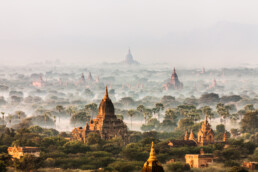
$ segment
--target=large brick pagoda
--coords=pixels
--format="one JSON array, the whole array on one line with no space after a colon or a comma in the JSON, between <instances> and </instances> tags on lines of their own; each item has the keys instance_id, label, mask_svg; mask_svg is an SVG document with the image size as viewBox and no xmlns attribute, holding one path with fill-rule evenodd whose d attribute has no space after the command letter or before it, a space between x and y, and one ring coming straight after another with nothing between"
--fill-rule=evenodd
<instances>
[{"instance_id":1,"label":"large brick pagoda","mask_svg":"<svg viewBox=\"0 0 258 172\"><path fill-rule=\"evenodd\" d=\"M106 140L111 139L118 136L122 138L126 144L128 140L128 135L127 128L126 124L120 119L117 119L117 118L115 114L114 106L111 100L108 95L108 91L106 86L105 95L101 102L99 106L99 111L97 116L96 119L92 119L82 128L83 127L74 128L72 132L72 140L77 140L85 142L86 139L89 133L94 132L96 132L100 134L101 138Z\"/></svg>"}]
</instances>

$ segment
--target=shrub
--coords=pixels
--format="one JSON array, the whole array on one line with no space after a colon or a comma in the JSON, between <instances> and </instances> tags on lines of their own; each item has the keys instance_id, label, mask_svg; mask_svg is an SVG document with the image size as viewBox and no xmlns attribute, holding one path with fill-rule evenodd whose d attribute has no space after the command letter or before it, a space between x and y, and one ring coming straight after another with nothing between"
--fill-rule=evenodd
<instances>
[{"instance_id":1,"label":"shrub","mask_svg":"<svg viewBox=\"0 0 258 172\"><path fill-rule=\"evenodd\" d=\"M224 166L227 167L235 167L233 166L239 167L240 165L237 161L229 160L230 161L225 161Z\"/></svg>"},{"instance_id":2,"label":"shrub","mask_svg":"<svg viewBox=\"0 0 258 172\"><path fill-rule=\"evenodd\" d=\"M245 167L240 167L234 166L236 167L232 167L228 172L247 172L249 171L244 168Z\"/></svg>"},{"instance_id":3,"label":"shrub","mask_svg":"<svg viewBox=\"0 0 258 172\"><path fill-rule=\"evenodd\" d=\"M15 160L14 165L15 168L21 170L25 171L29 171L34 170L40 168L41 163L41 159L36 157L34 157L30 155L25 155L25 156L18 160Z\"/></svg>"},{"instance_id":4,"label":"shrub","mask_svg":"<svg viewBox=\"0 0 258 172\"><path fill-rule=\"evenodd\" d=\"M190 167L189 164L188 164L181 162L174 162L176 163L172 163L168 165L167 164L168 171L179 172L183 172L190 171Z\"/></svg>"},{"instance_id":5,"label":"shrub","mask_svg":"<svg viewBox=\"0 0 258 172\"><path fill-rule=\"evenodd\" d=\"M115 162L108 165L110 166L107 166L117 171L122 171L129 172L137 170L140 170L142 167L143 162L133 161L128 162L122 161L117 161Z\"/></svg>"},{"instance_id":6,"label":"shrub","mask_svg":"<svg viewBox=\"0 0 258 172\"><path fill-rule=\"evenodd\" d=\"M6 166L7 165L3 162L5 161L0 161L0 172L6 172L7 171Z\"/></svg>"}]
</instances>

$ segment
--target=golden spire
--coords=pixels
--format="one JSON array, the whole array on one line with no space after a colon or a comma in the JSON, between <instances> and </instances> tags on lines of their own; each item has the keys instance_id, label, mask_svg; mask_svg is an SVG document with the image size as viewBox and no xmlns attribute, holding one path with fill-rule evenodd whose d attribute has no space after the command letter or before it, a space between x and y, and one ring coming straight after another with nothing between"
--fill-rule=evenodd
<instances>
[{"instance_id":1,"label":"golden spire","mask_svg":"<svg viewBox=\"0 0 258 172\"><path fill-rule=\"evenodd\" d=\"M188 140L188 131L185 132L184 140Z\"/></svg>"},{"instance_id":2,"label":"golden spire","mask_svg":"<svg viewBox=\"0 0 258 172\"><path fill-rule=\"evenodd\" d=\"M157 159L154 148L154 142L152 142L150 153L150 155L147 161L150 163L150 162L157 161Z\"/></svg>"},{"instance_id":3,"label":"golden spire","mask_svg":"<svg viewBox=\"0 0 258 172\"><path fill-rule=\"evenodd\" d=\"M223 136L223 142L227 142L227 135L226 130Z\"/></svg>"},{"instance_id":4,"label":"golden spire","mask_svg":"<svg viewBox=\"0 0 258 172\"><path fill-rule=\"evenodd\" d=\"M194 140L194 135L192 130L191 130L189 138L189 140Z\"/></svg>"},{"instance_id":5,"label":"golden spire","mask_svg":"<svg viewBox=\"0 0 258 172\"><path fill-rule=\"evenodd\" d=\"M104 99L109 99L108 94L108 90L106 85L105 90L105 94Z\"/></svg>"}]
</instances>

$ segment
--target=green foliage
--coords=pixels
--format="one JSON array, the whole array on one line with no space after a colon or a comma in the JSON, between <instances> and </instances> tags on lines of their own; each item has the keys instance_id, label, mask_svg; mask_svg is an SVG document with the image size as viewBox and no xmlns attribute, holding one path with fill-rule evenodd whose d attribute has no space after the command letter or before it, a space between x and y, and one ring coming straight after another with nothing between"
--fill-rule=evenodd
<instances>
[{"instance_id":1,"label":"green foliage","mask_svg":"<svg viewBox=\"0 0 258 172\"><path fill-rule=\"evenodd\" d=\"M17 158L14 162L14 166L16 170L17 169L27 171L38 169L41 165L41 160L40 158L34 157L30 155L26 155L24 156L20 159L18 160Z\"/></svg>"},{"instance_id":2,"label":"green foliage","mask_svg":"<svg viewBox=\"0 0 258 172\"><path fill-rule=\"evenodd\" d=\"M151 132L144 132L143 135L142 135L144 139L148 138L152 138L157 139L158 137L158 132L154 131L149 131ZM150 143L151 143L151 142L150 141Z\"/></svg>"},{"instance_id":3,"label":"green foliage","mask_svg":"<svg viewBox=\"0 0 258 172\"><path fill-rule=\"evenodd\" d=\"M218 157L218 160L221 161L234 160L238 160L240 159L241 151L240 153L239 149L235 148L229 148L225 149L221 151L218 150L214 151L214 156Z\"/></svg>"},{"instance_id":4,"label":"green foliage","mask_svg":"<svg viewBox=\"0 0 258 172\"><path fill-rule=\"evenodd\" d=\"M144 123L141 127L141 130L145 132L150 131L155 129L155 125L149 124L145 125Z\"/></svg>"},{"instance_id":5,"label":"green foliage","mask_svg":"<svg viewBox=\"0 0 258 172\"><path fill-rule=\"evenodd\" d=\"M91 117L88 113L87 111L87 113L84 111L81 111L74 113L71 118L70 121L71 124L73 125L80 126L85 125L86 122L90 122L89 121Z\"/></svg>"},{"instance_id":6,"label":"green foliage","mask_svg":"<svg viewBox=\"0 0 258 172\"><path fill-rule=\"evenodd\" d=\"M8 146L4 145L0 145L0 153L7 153Z\"/></svg>"},{"instance_id":7,"label":"green foliage","mask_svg":"<svg viewBox=\"0 0 258 172\"><path fill-rule=\"evenodd\" d=\"M241 121L241 128L242 132L255 133L258 129L258 111L251 111L247 112L244 116L244 117Z\"/></svg>"},{"instance_id":8,"label":"green foliage","mask_svg":"<svg viewBox=\"0 0 258 172\"><path fill-rule=\"evenodd\" d=\"M46 137L42 139L40 143L40 147L41 147L43 151L47 152L56 150L57 149L62 147L67 141L68 140L66 140L62 137Z\"/></svg>"},{"instance_id":9,"label":"green foliage","mask_svg":"<svg viewBox=\"0 0 258 172\"><path fill-rule=\"evenodd\" d=\"M10 164L11 160L11 156L6 153L1 153L0 156L0 161L4 162L5 166L6 165Z\"/></svg>"},{"instance_id":10,"label":"green foliage","mask_svg":"<svg viewBox=\"0 0 258 172\"><path fill-rule=\"evenodd\" d=\"M5 162L0 160L0 172L6 172L7 171L6 166L6 164L4 163Z\"/></svg>"},{"instance_id":11,"label":"green foliage","mask_svg":"<svg viewBox=\"0 0 258 172\"><path fill-rule=\"evenodd\" d=\"M252 161L258 162L258 148L256 148L256 149L253 154L254 155L249 156L249 160Z\"/></svg>"},{"instance_id":12,"label":"green foliage","mask_svg":"<svg viewBox=\"0 0 258 172\"><path fill-rule=\"evenodd\" d=\"M139 171L141 169L144 162L134 161L116 161L116 162L109 164L108 168L109 166L110 168L115 170L119 172L126 172L137 171L135 170Z\"/></svg>"},{"instance_id":13,"label":"green foliage","mask_svg":"<svg viewBox=\"0 0 258 172\"><path fill-rule=\"evenodd\" d=\"M171 163L167 165L167 167L168 171L179 172L183 172L190 171L190 167L189 164L188 164L181 162L174 162L176 163Z\"/></svg>"},{"instance_id":14,"label":"green foliage","mask_svg":"<svg viewBox=\"0 0 258 172\"><path fill-rule=\"evenodd\" d=\"M233 167L229 170L227 171L230 172L248 172L248 170L243 167L240 167L236 166L234 167Z\"/></svg>"},{"instance_id":15,"label":"green foliage","mask_svg":"<svg viewBox=\"0 0 258 172\"><path fill-rule=\"evenodd\" d=\"M216 132L219 133L224 133L225 131L225 126L222 124L220 124L216 126Z\"/></svg>"},{"instance_id":16,"label":"green foliage","mask_svg":"<svg viewBox=\"0 0 258 172\"><path fill-rule=\"evenodd\" d=\"M183 118L185 119L181 119L179 122L178 128L181 129L186 130L190 128L194 123L193 120L192 120L189 118Z\"/></svg>"},{"instance_id":17,"label":"green foliage","mask_svg":"<svg viewBox=\"0 0 258 172\"><path fill-rule=\"evenodd\" d=\"M90 150L89 146L86 145L81 142L75 141L71 142L68 142L63 145L63 151L66 153L70 153L74 154L79 153L85 153L89 151L90 151Z\"/></svg>"},{"instance_id":18,"label":"green foliage","mask_svg":"<svg viewBox=\"0 0 258 172\"><path fill-rule=\"evenodd\" d=\"M34 133L32 133L27 129L19 129L19 131L18 129L14 138L16 140L12 142L12 145L23 146L36 146L40 143L40 139L38 135Z\"/></svg>"},{"instance_id":19,"label":"green foliage","mask_svg":"<svg viewBox=\"0 0 258 172\"><path fill-rule=\"evenodd\" d=\"M99 133L94 132L92 133L91 133L87 136L86 141L87 145L97 144L101 144L103 142L101 138Z\"/></svg>"},{"instance_id":20,"label":"green foliage","mask_svg":"<svg viewBox=\"0 0 258 172\"><path fill-rule=\"evenodd\" d=\"M93 103L85 105L85 111L88 112L89 115L92 116L96 115L97 113L97 104L96 103Z\"/></svg>"},{"instance_id":21,"label":"green foliage","mask_svg":"<svg viewBox=\"0 0 258 172\"><path fill-rule=\"evenodd\" d=\"M135 143L131 143L127 145L126 146L123 150L122 152L124 157L128 159L129 160L141 161L144 160L148 158L148 154L149 154L147 151L145 152L144 148L138 144Z\"/></svg>"},{"instance_id":22,"label":"green foliage","mask_svg":"<svg viewBox=\"0 0 258 172\"><path fill-rule=\"evenodd\" d=\"M47 158L46 161L45 159L43 163L44 167L54 167L55 163L55 160L52 158Z\"/></svg>"},{"instance_id":23,"label":"green foliage","mask_svg":"<svg viewBox=\"0 0 258 172\"><path fill-rule=\"evenodd\" d=\"M236 166L239 167L240 166L239 162L231 160L227 160L226 162L225 160L224 166L227 167L232 167Z\"/></svg>"}]
</instances>

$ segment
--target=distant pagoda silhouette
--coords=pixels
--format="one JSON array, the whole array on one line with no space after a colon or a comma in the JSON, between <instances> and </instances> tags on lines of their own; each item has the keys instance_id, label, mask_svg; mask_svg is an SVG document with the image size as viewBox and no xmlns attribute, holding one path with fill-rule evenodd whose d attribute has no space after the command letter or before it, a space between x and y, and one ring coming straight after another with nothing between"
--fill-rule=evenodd
<instances>
[{"instance_id":1,"label":"distant pagoda silhouette","mask_svg":"<svg viewBox=\"0 0 258 172\"><path fill-rule=\"evenodd\" d=\"M125 60L121 63L131 65L140 64L138 62L134 60L130 49L129 47L128 52L125 58Z\"/></svg>"},{"instance_id":2,"label":"distant pagoda silhouette","mask_svg":"<svg viewBox=\"0 0 258 172\"><path fill-rule=\"evenodd\" d=\"M91 82L92 81L94 80L92 76L91 72L89 72L87 80Z\"/></svg>"},{"instance_id":3,"label":"distant pagoda silhouette","mask_svg":"<svg viewBox=\"0 0 258 172\"><path fill-rule=\"evenodd\" d=\"M178 76L175 69L174 67L173 72L171 76L171 79L166 83L163 85L163 87L165 90L174 89L176 90L184 88L183 87L183 83L180 82L178 78Z\"/></svg>"}]
</instances>

